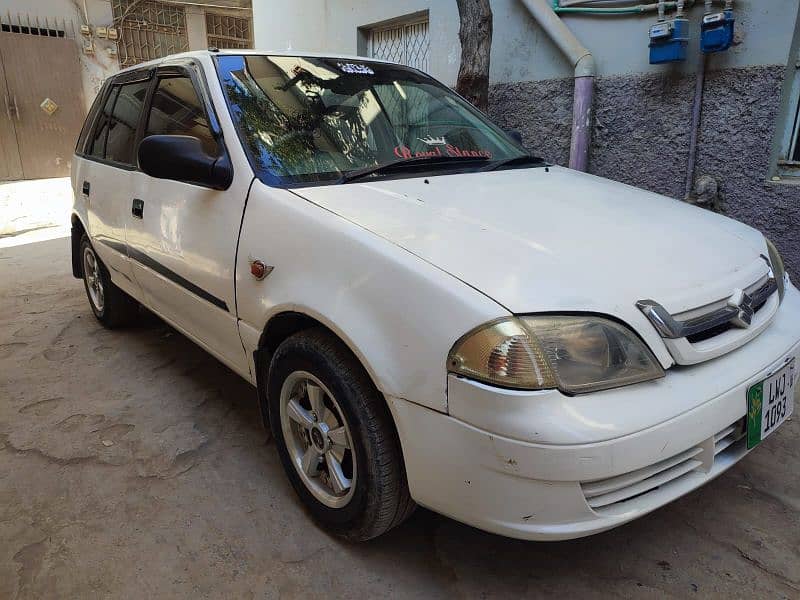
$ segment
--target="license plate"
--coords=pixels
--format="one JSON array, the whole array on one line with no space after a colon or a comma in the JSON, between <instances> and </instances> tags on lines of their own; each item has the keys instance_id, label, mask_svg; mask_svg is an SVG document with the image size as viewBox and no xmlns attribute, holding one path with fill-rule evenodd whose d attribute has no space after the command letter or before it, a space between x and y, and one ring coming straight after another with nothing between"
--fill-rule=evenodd
<instances>
[{"instance_id":1,"label":"license plate","mask_svg":"<svg viewBox=\"0 0 800 600\"><path fill-rule=\"evenodd\" d=\"M790 417L793 411L794 403L795 371L795 359L761 382L749 387L747 395L748 404L747 423L747 449L753 448L771 434L785 421Z\"/></svg>"}]
</instances>

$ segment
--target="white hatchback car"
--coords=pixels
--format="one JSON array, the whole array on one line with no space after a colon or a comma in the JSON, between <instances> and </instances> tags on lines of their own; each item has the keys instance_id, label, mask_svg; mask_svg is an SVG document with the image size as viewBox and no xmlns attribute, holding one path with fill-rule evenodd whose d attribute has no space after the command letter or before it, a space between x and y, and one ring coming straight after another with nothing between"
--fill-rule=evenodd
<instances>
[{"instance_id":1,"label":"white hatchback car","mask_svg":"<svg viewBox=\"0 0 800 600\"><path fill-rule=\"evenodd\" d=\"M403 521L418 504L490 532L526 539L553 540L590 535L641 516L708 482L744 456L792 414L800 339L800 294L787 278L779 253L759 232L736 221L639 189L543 163L444 85L414 69L364 58L211 51L176 56L123 71L106 82L87 119L74 159L73 272L83 278L93 313L110 328L131 320L140 302L259 388L260 405L291 483L315 519L333 531L358 541L376 536Z\"/></svg>"}]
</instances>

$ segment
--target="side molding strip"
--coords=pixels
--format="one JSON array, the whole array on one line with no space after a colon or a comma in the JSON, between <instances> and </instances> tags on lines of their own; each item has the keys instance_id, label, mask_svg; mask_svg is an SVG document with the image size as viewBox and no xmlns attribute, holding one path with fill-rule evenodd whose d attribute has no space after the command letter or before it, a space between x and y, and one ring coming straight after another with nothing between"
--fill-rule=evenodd
<instances>
[{"instance_id":1,"label":"side molding strip","mask_svg":"<svg viewBox=\"0 0 800 600\"><path fill-rule=\"evenodd\" d=\"M226 302L216 297L163 265L146 254L130 246L114 241L103 238L96 240L118 252L125 254L131 259L150 269L182 287L193 294L227 312L230 312Z\"/></svg>"}]
</instances>

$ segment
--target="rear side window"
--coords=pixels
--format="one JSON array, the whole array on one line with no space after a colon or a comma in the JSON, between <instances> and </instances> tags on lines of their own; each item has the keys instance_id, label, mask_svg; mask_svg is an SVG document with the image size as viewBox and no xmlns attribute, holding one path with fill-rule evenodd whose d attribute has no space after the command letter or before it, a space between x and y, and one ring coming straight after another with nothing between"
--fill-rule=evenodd
<instances>
[{"instance_id":1,"label":"rear side window","mask_svg":"<svg viewBox=\"0 0 800 600\"><path fill-rule=\"evenodd\" d=\"M218 155L218 145L211 132L205 110L190 78L181 76L160 78L152 99L151 111L149 116L146 135L183 135L196 137L200 140L205 151L212 156Z\"/></svg>"},{"instance_id":2,"label":"rear side window","mask_svg":"<svg viewBox=\"0 0 800 600\"><path fill-rule=\"evenodd\" d=\"M108 135L105 150L105 159L111 161L132 166L136 164L135 142L138 125L141 116L150 81L141 81L120 86L108 125Z\"/></svg>"}]
</instances>

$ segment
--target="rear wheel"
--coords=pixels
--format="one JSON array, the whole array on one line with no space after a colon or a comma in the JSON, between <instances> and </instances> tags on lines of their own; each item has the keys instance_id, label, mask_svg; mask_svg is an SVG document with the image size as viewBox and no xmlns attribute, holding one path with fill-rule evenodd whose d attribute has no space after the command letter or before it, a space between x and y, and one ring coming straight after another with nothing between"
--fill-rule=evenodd
<instances>
[{"instance_id":1,"label":"rear wheel","mask_svg":"<svg viewBox=\"0 0 800 600\"><path fill-rule=\"evenodd\" d=\"M386 404L356 359L341 342L325 330L315 329L293 335L280 345L273 356L268 377L268 393L271 427L284 468L294 488L317 522L333 532L353 540L366 540L377 536L397 525L410 515L415 506L409 495L399 442Z\"/></svg>"},{"instance_id":2,"label":"rear wheel","mask_svg":"<svg viewBox=\"0 0 800 600\"><path fill-rule=\"evenodd\" d=\"M113 328L124 326L134 320L138 313L138 303L114 284L111 279L107 270L95 252L87 235L83 235L80 246L84 285L91 308L97 319L106 327Z\"/></svg>"}]
</instances>

